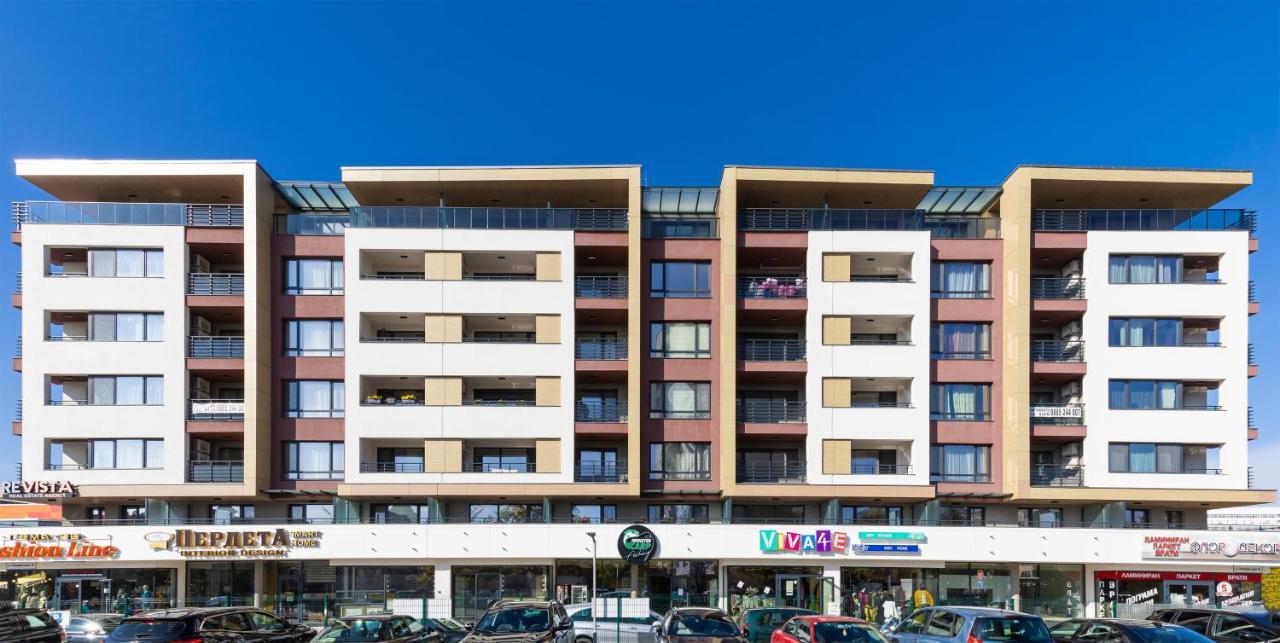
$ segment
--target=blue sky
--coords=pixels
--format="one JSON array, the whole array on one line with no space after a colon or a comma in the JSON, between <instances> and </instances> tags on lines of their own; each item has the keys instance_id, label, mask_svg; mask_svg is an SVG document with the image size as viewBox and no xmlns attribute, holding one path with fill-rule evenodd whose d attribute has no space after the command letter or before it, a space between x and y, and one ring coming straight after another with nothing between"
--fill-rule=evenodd
<instances>
[{"instance_id":1,"label":"blue sky","mask_svg":"<svg viewBox=\"0 0 1280 643\"><path fill-rule=\"evenodd\" d=\"M1255 185L1226 203L1260 211L1262 251L1251 259L1264 312L1251 323L1263 370L1250 386L1263 437L1253 444L1252 460L1262 483L1280 487L1280 336L1270 322L1280 307L1280 1L1031 2L980 3L526 2L496 3L72 3L0 2L0 193L4 201L41 198L41 192L11 176L13 157L171 158L256 158L277 179L337 180L340 165L643 163L649 184L715 184L725 163L933 169L940 184L997 184L1019 163L1034 163L1254 169ZM0 250L0 284L13 286L18 250L7 243ZM0 478L6 479L17 457L17 439L0 435ZM0 414L14 407L19 377L0 374ZM0 347L13 347L20 316L0 311Z\"/></svg>"}]
</instances>

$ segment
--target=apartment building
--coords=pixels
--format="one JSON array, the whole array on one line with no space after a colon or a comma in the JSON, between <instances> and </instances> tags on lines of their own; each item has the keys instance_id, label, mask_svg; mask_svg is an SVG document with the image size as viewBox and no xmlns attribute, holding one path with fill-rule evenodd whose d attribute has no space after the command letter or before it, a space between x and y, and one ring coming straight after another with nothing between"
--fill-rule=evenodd
<instances>
[{"instance_id":1,"label":"apartment building","mask_svg":"<svg viewBox=\"0 0 1280 643\"><path fill-rule=\"evenodd\" d=\"M1252 182L1250 172L1023 166L993 186L936 186L932 172L725 166L718 187L645 187L639 166L521 167L342 167L340 182L275 180L254 161L185 162L18 160L15 171L49 198L16 203L13 241L21 246L21 411L23 477L7 496L48 500L62 519L4 529L2 598L23 602L43 592L61 607L251 602L307 618L389 606L416 614L471 616L497 596L588 601L593 555L599 559L595 587L661 611L672 604L788 605L882 619L881 601L1005 605L1044 614L1143 615L1162 603L1254 604L1263 568L1280 564L1277 534L1236 522L1221 534L1206 512L1272 501L1275 491L1252 488L1246 450L1258 431L1248 410L1249 319L1258 309L1249 277L1255 213L1216 207ZM639 565L621 559L630 524L650 529L656 550Z\"/></svg>"}]
</instances>

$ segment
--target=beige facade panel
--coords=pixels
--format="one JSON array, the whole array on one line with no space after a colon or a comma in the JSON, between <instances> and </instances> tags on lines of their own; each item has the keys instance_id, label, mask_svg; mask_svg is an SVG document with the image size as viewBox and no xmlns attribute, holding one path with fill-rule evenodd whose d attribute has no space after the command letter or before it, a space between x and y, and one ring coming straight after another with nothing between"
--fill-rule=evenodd
<instances>
[{"instance_id":1,"label":"beige facade panel","mask_svg":"<svg viewBox=\"0 0 1280 643\"><path fill-rule=\"evenodd\" d=\"M561 254L558 252L541 252L536 254L535 263L536 280L541 281L557 281L561 280Z\"/></svg>"},{"instance_id":2,"label":"beige facade panel","mask_svg":"<svg viewBox=\"0 0 1280 643\"><path fill-rule=\"evenodd\" d=\"M429 439L424 442L424 472L429 473L456 473L462 471L462 456L463 444L461 440L451 439Z\"/></svg>"},{"instance_id":3,"label":"beige facade panel","mask_svg":"<svg viewBox=\"0 0 1280 643\"><path fill-rule=\"evenodd\" d=\"M539 439L535 441L536 473L559 473L561 470L561 441L558 439Z\"/></svg>"},{"instance_id":4,"label":"beige facade panel","mask_svg":"<svg viewBox=\"0 0 1280 643\"><path fill-rule=\"evenodd\" d=\"M425 254L425 279L430 280L460 280L462 276L462 252L428 251Z\"/></svg>"},{"instance_id":5,"label":"beige facade panel","mask_svg":"<svg viewBox=\"0 0 1280 643\"><path fill-rule=\"evenodd\" d=\"M832 253L834 254L823 254L823 281L832 282L846 282L850 280L851 270L851 256L848 254Z\"/></svg>"},{"instance_id":6,"label":"beige facade panel","mask_svg":"<svg viewBox=\"0 0 1280 643\"><path fill-rule=\"evenodd\" d=\"M851 317L847 316L823 316L823 345L849 345L851 342Z\"/></svg>"},{"instance_id":7,"label":"beige facade panel","mask_svg":"<svg viewBox=\"0 0 1280 643\"><path fill-rule=\"evenodd\" d=\"M823 440L822 445L822 461L823 473L827 475L842 475L849 474L851 470L851 440Z\"/></svg>"},{"instance_id":8,"label":"beige facade panel","mask_svg":"<svg viewBox=\"0 0 1280 643\"><path fill-rule=\"evenodd\" d=\"M458 343L462 341L462 315L426 315L425 320L424 334L426 343Z\"/></svg>"},{"instance_id":9,"label":"beige facade panel","mask_svg":"<svg viewBox=\"0 0 1280 643\"><path fill-rule=\"evenodd\" d=\"M851 378L823 378L823 406L829 408L846 408L851 407Z\"/></svg>"},{"instance_id":10,"label":"beige facade panel","mask_svg":"<svg viewBox=\"0 0 1280 643\"><path fill-rule=\"evenodd\" d=\"M462 377L427 377L424 384L425 394L424 404L428 406L460 406L462 399Z\"/></svg>"},{"instance_id":11,"label":"beige facade panel","mask_svg":"<svg viewBox=\"0 0 1280 643\"><path fill-rule=\"evenodd\" d=\"M535 378L535 406L560 406L561 402L561 378L557 376L555 377L539 377Z\"/></svg>"},{"instance_id":12,"label":"beige facade panel","mask_svg":"<svg viewBox=\"0 0 1280 643\"><path fill-rule=\"evenodd\" d=\"M541 344L552 344L561 342L561 326L560 315L557 314L553 315L535 315L535 342Z\"/></svg>"}]
</instances>

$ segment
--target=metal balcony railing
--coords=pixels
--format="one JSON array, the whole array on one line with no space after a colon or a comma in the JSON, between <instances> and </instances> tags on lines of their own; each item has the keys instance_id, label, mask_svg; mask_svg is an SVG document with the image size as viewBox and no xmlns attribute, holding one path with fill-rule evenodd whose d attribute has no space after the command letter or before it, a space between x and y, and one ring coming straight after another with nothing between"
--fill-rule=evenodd
<instances>
[{"instance_id":1,"label":"metal balcony railing","mask_svg":"<svg viewBox=\"0 0 1280 643\"><path fill-rule=\"evenodd\" d=\"M23 355L23 340L22 336L16 337L15 357L21 358Z\"/></svg>"},{"instance_id":2,"label":"metal balcony railing","mask_svg":"<svg viewBox=\"0 0 1280 643\"><path fill-rule=\"evenodd\" d=\"M799 339L749 339L742 341L739 345L739 359L746 361L789 362L801 362L806 360L806 341Z\"/></svg>"},{"instance_id":3,"label":"metal balcony railing","mask_svg":"<svg viewBox=\"0 0 1280 643\"><path fill-rule=\"evenodd\" d=\"M986 410L976 410L967 412L955 411L930 411L930 421L991 421L992 417L990 411Z\"/></svg>"},{"instance_id":4,"label":"metal balcony railing","mask_svg":"<svg viewBox=\"0 0 1280 643\"><path fill-rule=\"evenodd\" d=\"M194 483L222 483L243 482L244 476L244 461L236 461L227 460L223 461L211 461L189 462L187 482Z\"/></svg>"},{"instance_id":5,"label":"metal balcony railing","mask_svg":"<svg viewBox=\"0 0 1280 643\"><path fill-rule=\"evenodd\" d=\"M23 273L19 271L15 273L15 293L23 293L23 278L22 280Z\"/></svg>"},{"instance_id":6,"label":"metal balcony railing","mask_svg":"<svg viewBox=\"0 0 1280 643\"><path fill-rule=\"evenodd\" d=\"M741 231L796 231L819 230L925 230L924 210L910 209L838 209L816 208L747 208L738 211L738 226Z\"/></svg>"},{"instance_id":7,"label":"metal balcony railing","mask_svg":"<svg viewBox=\"0 0 1280 643\"><path fill-rule=\"evenodd\" d=\"M537 473L536 462L483 462L471 461L463 463L462 468L462 472L471 473Z\"/></svg>"},{"instance_id":8,"label":"metal balcony railing","mask_svg":"<svg viewBox=\"0 0 1280 643\"><path fill-rule=\"evenodd\" d=\"M1180 230L1189 231L1246 230L1252 233L1256 228L1256 217L1253 211L1238 209L1041 209L1033 212L1032 223L1035 231L1157 231Z\"/></svg>"},{"instance_id":9,"label":"metal balcony railing","mask_svg":"<svg viewBox=\"0 0 1280 643\"><path fill-rule=\"evenodd\" d=\"M781 423L802 423L806 421L806 405L805 401L787 400L740 399L737 403L737 422L770 424Z\"/></svg>"},{"instance_id":10,"label":"metal balcony railing","mask_svg":"<svg viewBox=\"0 0 1280 643\"><path fill-rule=\"evenodd\" d=\"M642 218L642 238L651 239L715 239L719 237L718 219L714 216L708 217L667 217L647 216Z\"/></svg>"},{"instance_id":11,"label":"metal balcony railing","mask_svg":"<svg viewBox=\"0 0 1280 643\"><path fill-rule=\"evenodd\" d=\"M613 400L586 402L579 400L575 405L574 422L591 423L619 423L627 421L627 403L623 401Z\"/></svg>"},{"instance_id":12,"label":"metal balcony railing","mask_svg":"<svg viewBox=\"0 0 1280 643\"><path fill-rule=\"evenodd\" d=\"M244 295L244 275L240 273L189 273L187 280L187 295Z\"/></svg>"},{"instance_id":13,"label":"metal balcony railing","mask_svg":"<svg viewBox=\"0 0 1280 643\"><path fill-rule=\"evenodd\" d=\"M737 296L746 299L805 299L807 295L807 284L804 278L799 276L739 276L737 282Z\"/></svg>"},{"instance_id":14,"label":"metal balcony railing","mask_svg":"<svg viewBox=\"0 0 1280 643\"><path fill-rule=\"evenodd\" d=\"M624 209L602 209L600 210L580 210L575 214L574 226L575 230L584 231L619 230L626 230L628 226L628 212Z\"/></svg>"},{"instance_id":15,"label":"metal balcony railing","mask_svg":"<svg viewBox=\"0 0 1280 643\"><path fill-rule=\"evenodd\" d=\"M279 214L274 216L274 235L320 236L336 236L345 234L345 230L350 224L351 218L349 214Z\"/></svg>"},{"instance_id":16,"label":"metal balcony railing","mask_svg":"<svg viewBox=\"0 0 1280 643\"><path fill-rule=\"evenodd\" d=\"M1031 342L1031 358L1033 362L1083 362L1085 358L1084 342L1079 340L1042 340Z\"/></svg>"},{"instance_id":17,"label":"metal balcony railing","mask_svg":"<svg viewBox=\"0 0 1280 643\"><path fill-rule=\"evenodd\" d=\"M749 463L739 460L737 464L737 482L747 484L799 484L805 482L806 470L806 464L802 461L798 461L759 463Z\"/></svg>"},{"instance_id":18,"label":"metal balcony railing","mask_svg":"<svg viewBox=\"0 0 1280 643\"><path fill-rule=\"evenodd\" d=\"M1248 285L1248 303L1258 303L1259 299L1258 301L1256 290L1256 284L1254 280L1249 280ZM19 285L19 292L20 290L20 283Z\"/></svg>"},{"instance_id":19,"label":"metal balcony railing","mask_svg":"<svg viewBox=\"0 0 1280 643\"><path fill-rule=\"evenodd\" d=\"M1069 277L1067 278L1033 278L1031 282L1031 295L1033 299L1052 299L1056 300L1075 299L1085 299L1085 279L1078 277Z\"/></svg>"},{"instance_id":20,"label":"metal balcony railing","mask_svg":"<svg viewBox=\"0 0 1280 643\"><path fill-rule=\"evenodd\" d=\"M480 229L500 229L523 230L554 229L573 230L581 217L591 227L614 217L622 217L625 224L626 208L522 208L383 206L362 206L351 209L351 226L359 228Z\"/></svg>"},{"instance_id":21,"label":"metal balcony railing","mask_svg":"<svg viewBox=\"0 0 1280 643\"><path fill-rule=\"evenodd\" d=\"M930 483L986 483L991 482L991 477L990 473L961 473L931 472L930 477Z\"/></svg>"},{"instance_id":22,"label":"metal balcony railing","mask_svg":"<svg viewBox=\"0 0 1280 643\"><path fill-rule=\"evenodd\" d=\"M203 227L243 227L244 210L242 205L220 204L70 202L28 201L13 203L13 219L18 230L26 223L127 225L181 225Z\"/></svg>"},{"instance_id":23,"label":"metal balcony railing","mask_svg":"<svg viewBox=\"0 0 1280 643\"><path fill-rule=\"evenodd\" d=\"M999 218L991 217L964 216L925 216L925 225L934 239L999 239L1001 228Z\"/></svg>"},{"instance_id":24,"label":"metal balcony railing","mask_svg":"<svg viewBox=\"0 0 1280 643\"><path fill-rule=\"evenodd\" d=\"M585 462L579 461L574 464L574 482L599 483L619 483L628 481L628 470L626 461L610 462Z\"/></svg>"},{"instance_id":25,"label":"metal balcony railing","mask_svg":"<svg viewBox=\"0 0 1280 643\"><path fill-rule=\"evenodd\" d=\"M526 336L517 334L494 336L487 336L465 335L461 337L461 343L479 343L526 344L536 343L536 332L528 332ZM425 337L421 338L415 338L411 341L421 342L425 341ZM377 339L372 339L368 341L380 341Z\"/></svg>"},{"instance_id":26,"label":"metal balcony railing","mask_svg":"<svg viewBox=\"0 0 1280 643\"><path fill-rule=\"evenodd\" d=\"M623 276L580 276L575 278L575 298L593 298L626 299L628 287L627 277Z\"/></svg>"},{"instance_id":27,"label":"metal balcony railing","mask_svg":"<svg viewBox=\"0 0 1280 643\"><path fill-rule=\"evenodd\" d=\"M196 421L238 421L244 419L245 403L243 399L194 399L189 401L188 419Z\"/></svg>"},{"instance_id":28,"label":"metal balcony railing","mask_svg":"<svg viewBox=\"0 0 1280 643\"><path fill-rule=\"evenodd\" d=\"M13 420L15 422L22 422L23 418L23 402L20 398L15 403L14 417Z\"/></svg>"},{"instance_id":29,"label":"metal balcony railing","mask_svg":"<svg viewBox=\"0 0 1280 643\"><path fill-rule=\"evenodd\" d=\"M1030 419L1032 425L1062 426L1084 426L1084 404L1063 404L1031 404L1030 409Z\"/></svg>"},{"instance_id":30,"label":"metal balcony railing","mask_svg":"<svg viewBox=\"0 0 1280 643\"><path fill-rule=\"evenodd\" d=\"M856 399L851 402L851 408L913 408L912 402L906 401L897 400L891 401L882 401L878 400L872 401L859 401ZM855 395L859 392L854 391Z\"/></svg>"},{"instance_id":31,"label":"metal balcony railing","mask_svg":"<svg viewBox=\"0 0 1280 643\"><path fill-rule=\"evenodd\" d=\"M378 462L362 462L360 465L361 472L368 473L423 473L425 469L423 462L386 462L380 461Z\"/></svg>"},{"instance_id":32,"label":"metal balcony railing","mask_svg":"<svg viewBox=\"0 0 1280 643\"><path fill-rule=\"evenodd\" d=\"M1252 366L1257 366L1258 364L1256 357L1256 352L1254 343L1249 343L1247 349L1247 365Z\"/></svg>"},{"instance_id":33,"label":"metal balcony railing","mask_svg":"<svg viewBox=\"0 0 1280 643\"><path fill-rule=\"evenodd\" d=\"M866 464L852 463L850 473L856 475L908 475L912 473L913 467L909 464Z\"/></svg>"},{"instance_id":34,"label":"metal balcony railing","mask_svg":"<svg viewBox=\"0 0 1280 643\"><path fill-rule=\"evenodd\" d=\"M1031 487L1084 487L1084 465L1054 465L1032 464L1031 469Z\"/></svg>"},{"instance_id":35,"label":"metal balcony railing","mask_svg":"<svg viewBox=\"0 0 1280 643\"><path fill-rule=\"evenodd\" d=\"M490 399L464 398L461 405L468 406L495 407L530 407L535 406L535 400L531 399Z\"/></svg>"},{"instance_id":36,"label":"metal balcony railing","mask_svg":"<svg viewBox=\"0 0 1280 643\"><path fill-rule=\"evenodd\" d=\"M1254 407L1249 406L1247 410L1247 427L1252 429L1257 427L1255 420Z\"/></svg>"},{"instance_id":37,"label":"metal balcony railing","mask_svg":"<svg viewBox=\"0 0 1280 643\"><path fill-rule=\"evenodd\" d=\"M575 342L575 359L582 360L627 360L627 343L621 340L591 339L577 338Z\"/></svg>"},{"instance_id":38,"label":"metal balcony railing","mask_svg":"<svg viewBox=\"0 0 1280 643\"><path fill-rule=\"evenodd\" d=\"M360 404L362 406L424 406L424 391L416 394L388 395L369 394L362 398Z\"/></svg>"},{"instance_id":39,"label":"metal balcony railing","mask_svg":"<svg viewBox=\"0 0 1280 643\"><path fill-rule=\"evenodd\" d=\"M231 359L244 357L244 338L228 336L193 336L188 338L187 357L198 359Z\"/></svg>"}]
</instances>

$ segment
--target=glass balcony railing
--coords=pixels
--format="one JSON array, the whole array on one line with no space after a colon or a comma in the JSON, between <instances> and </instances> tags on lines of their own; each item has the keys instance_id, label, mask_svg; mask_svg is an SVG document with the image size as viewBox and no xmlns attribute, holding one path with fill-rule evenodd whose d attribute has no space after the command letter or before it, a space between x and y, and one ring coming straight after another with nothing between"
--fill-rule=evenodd
<instances>
[{"instance_id":1,"label":"glass balcony railing","mask_svg":"<svg viewBox=\"0 0 1280 643\"><path fill-rule=\"evenodd\" d=\"M623 461L579 461L574 464L574 482L597 483L617 483L626 482L628 478L627 463Z\"/></svg>"},{"instance_id":2,"label":"glass balcony railing","mask_svg":"<svg viewBox=\"0 0 1280 643\"><path fill-rule=\"evenodd\" d=\"M643 217L642 222L642 237L646 239L715 239L719 237L718 219L714 217Z\"/></svg>"},{"instance_id":3,"label":"glass balcony railing","mask_svg":"<svg viewBox=\"0 0 1280 643\"><path fill-rule=\"evenodd\" d=\"M925 221L925 226L930 232L933 239L1000 239L1000 218L990 217L964 216L926 216Z\"/></svg>"},{"instance_id":4,"label":"glass balcony railing","mask_svg":"<svg viewBox=\"0 0 1280 643\"><path fill-rule=\"evenodd\" d=\"M1033 230L1040 231L1205 231L1242 230L1252 233L1256 228L1256 216L1254 212L1240 209L1042 209L1033 212L1032 220Z\"/></svg>"},{"instance_id":5,"label":"glass balcony railing","mask_svg":"<svg viewBox=\"0 0 1280 643\"><path fill-rule=\"evenodd\" d=\"M818 208L749 208L740 210L738 214L738 228L743 231L870 230L924 230L924 210L910 209L840 209Z\"/></svg>"},{"instance_id":6,"label":"glass balcony railing","mask_svg":"<svg viewBox=\"0 0 1280 643\"><path fill-rule=\"evenodd\" d=\"M335 236L344 234L351 221L351 216L347 214L283 214L274 216L274 233L278 235L321 236Z\"/></svg>"},{"instance_id":7,"label":"glass balcony railing","mask_svg":"<svg viewBox=\"0 0 1280 643\"><path fill-rule=\"evenodd\" d=\"M617 226L620 220L622 225L603 229L625 229L626 208L525 208L384 206L362 206L351 209L351 226L358 228L480 229L526 230L553 229L574 230L581 219L586 229L598 230L604 225Z\"/></svg>"},{"instance_id":8,"label":"glass balcony railing","mask_svg":"<svg viewBox=\"0 0 1280 643\"><path fill-rule=\"evenodd\" d=\"M202 227L243 227L244 206L227 204L144 203L35 201L13 203L13 216L16 227L20 229L23 224L30 223L112 225L180 225Z\"/></svg>"}]
</instances>

